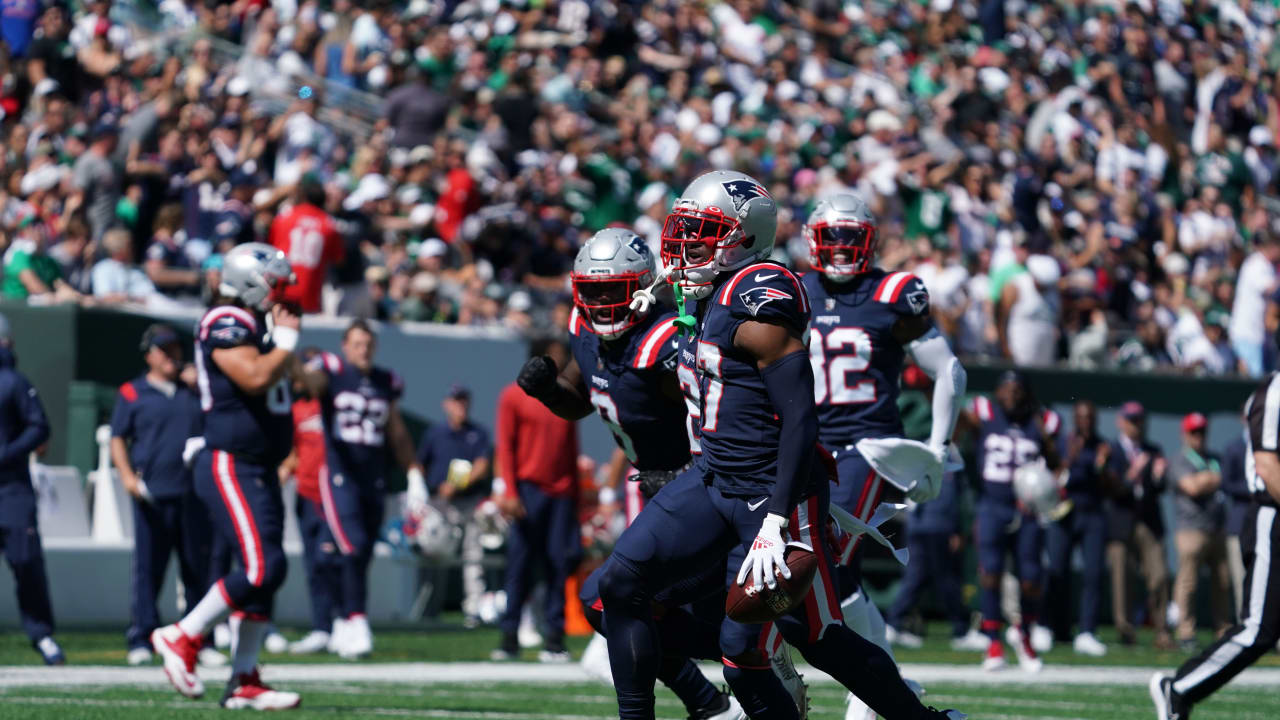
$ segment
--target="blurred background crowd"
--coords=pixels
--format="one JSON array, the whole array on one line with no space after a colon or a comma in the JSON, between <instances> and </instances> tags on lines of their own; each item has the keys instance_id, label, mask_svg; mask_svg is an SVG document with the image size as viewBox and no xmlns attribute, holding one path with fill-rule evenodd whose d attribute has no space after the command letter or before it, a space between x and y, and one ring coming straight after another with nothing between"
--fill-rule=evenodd
<instances>
[{"instance_id":1,"label":"blurred background crowd","mask_svg":"<svg viewBox=\"0 0 1280 720\"><path fill-rule=\"evenodd\" d=\"M1280 323L1276 268L1280 255L1280 59L1276 3L1247 0L1025 1L1021 0L634 2L619 0L368 0L204 0L91 0L69 4L14 0L0 6L0 138L0 242L4 250L3 297L34 302L136 303L158 308L198 303L218 274L221 253L239 242L287 237L272 221L308 204L330 215L336 245L289 255L314 266L324 286L318 311L380 320L508 327L523 332L562 326L571 302L566 279L578 244L611 223L629 225L655 245L669 204L689 179L710 168L735 168L760 178L780 204L777 258L802 269L808 264L801 226L819 198L852 187L869 198L880 219L880 265L917 272L930 288L937 320L963 357L1007 357L1022 364L1257 376L1277 363L1272 333Z\"/></svg>"}]
</instances>

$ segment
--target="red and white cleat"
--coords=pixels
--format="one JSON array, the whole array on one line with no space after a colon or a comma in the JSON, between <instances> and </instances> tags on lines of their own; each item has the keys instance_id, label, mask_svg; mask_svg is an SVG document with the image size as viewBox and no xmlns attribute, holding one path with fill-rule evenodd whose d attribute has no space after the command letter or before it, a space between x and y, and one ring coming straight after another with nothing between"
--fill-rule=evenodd
<instances>
[{"instance_id":1,"label":"red and white cleat","mask_svg":"<svg viewBox=\"0 0 1280 720\"><path fill-rule=\"evenodd\" d=\"M1000 670L1006 667L1006 663L1003 644L997 639L991 639L988 646L987 651L981 666L984 671L995 671Z\"/></svg>"},{"instance_id":2,"label":"red and white cleat","mask_svg":"<svg viewBox=\"0 0 1280 720\"><path fill-rule=\"evenodd\" d=\"M198 654L201 644L200 638L192 638L184 633L178 625L174 624L154 630L150 638L152 645L162 658L164 671L174 688L183 696L194 699L202 697L204 693L204 684L195 672Z\"/></svg>"},{"instance_id":3,"label":"red and white cleat","mask_svg":"<svg viewBox=\"0 0 1280 720\"><path fill-rule=\"evenodd\" d=\"M1013 632L1007 635L1013 645L1020 667L1024 672L1037 673L1043 669L1043 662L1038 656L1032 645L1031 638L1017 628L1010 628Z\"/></svg>"},{"instance_id":4,"label":"red and white cleat","mask_svg":"<svg viewBox=\"0 0 1280 720\"><path fill-rule=\"evenodd\" d=\"M220 704L225 709L248 709L265 711L272 710L284 710L296 708L301 704L301 698L297 693L275 690L261 681L259 672L256 668L253 672L237 675L230 680Z\"/></svg>"}]
</instances>

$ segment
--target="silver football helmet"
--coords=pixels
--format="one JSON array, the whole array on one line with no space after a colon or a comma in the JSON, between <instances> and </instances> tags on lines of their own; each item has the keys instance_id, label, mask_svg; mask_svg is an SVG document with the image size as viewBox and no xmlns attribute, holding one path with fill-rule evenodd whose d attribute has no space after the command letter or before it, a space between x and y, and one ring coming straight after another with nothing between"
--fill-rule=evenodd
<instances>
[{"instance_id":1,"label":"silver football helmet","mask_svg":"<svg viewBox=\"0 0 1280 720\"><path fill-rule=\"evenodd\" d=\"M264 312L281 299L284 288L296 281L290 264L282 251L266 243L252 242L236 246L224 256L218 293L224 297L237 299L246 306Z\"/></svg>"},{"instance_id":2,"label":"silver football helmet","mask_svg":"<svg viewBox=\"0 0 1280 720\"><path fill-rule=\"evenodd\" d=\"M633 311L630 306L635 291L653 284L656 268L655 259L643 238L626 228L607 228L596 233L580 249L575 259L571 277L575 308L591 331L607 340L615 340L636 324L648 311Z\"/></svg>"},{"instance_id":3,"label":"silver football helmet","mask_svg":"<svg viewBox=\"0 0 1280 720\"><path fill-rule=\"evenodd\" d=\"M768 255L773 248L777 227L777 206L770 194L759 182L746 174L734 171L716 170L704 174L692 181L676 201L664 224L661 251L663 263L671 272L670 279L681 288L686 297L700 299L710 295L713 282L720 273L737 269Z\"/></svg>"},{"instance_id":4,"label":"silver football helmet","mask_svg":"<svg viewBox=\"0 0 1280 720\"><path fill-rule=\"evenodd\" d=\"M1065 513L1058 478L1046 465L1044 459L1039 459L1035 463L1027 464L1017 468L1013 474L1013 487L1016 497L1023 506L1037 515L1042 523L1057 519Z\"/></svg>"},{"instance_id":5,"label":"silver football helmet","mask_svg":"<svg viewBox=\"0 0 1280 720\"><path fill-rule=\"evenodd\" d=\"M811 266L829 279L838 282L846 282L871 269L879 239L876 220L865 200L856 193L844 192L819 202L810 215L802 233L809 246Z\"/></svg>"}]
</instances>

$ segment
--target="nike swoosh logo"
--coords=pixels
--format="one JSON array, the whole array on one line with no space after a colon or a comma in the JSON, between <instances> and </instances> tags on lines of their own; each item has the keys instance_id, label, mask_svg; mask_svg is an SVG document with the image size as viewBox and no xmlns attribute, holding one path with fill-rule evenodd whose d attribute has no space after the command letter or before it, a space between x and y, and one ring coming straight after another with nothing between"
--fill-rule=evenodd
<instances>
[{"instance_id":1,"label":"nike swoosh logo","mask_svg":"<svg viewBox=\"0 0 1280 720\"><path fill-rule=\"evenodd\" d=\"M750 511L755 511L767 501L768 497L763 497L753 503L748 501L747 505Z\"/></svg>"},{"instance_id":2,"label":"nike swoosh logo","mask_svg":"<svg viewBox=\"0 0 1280 720\"><path fill-rule=\"evenodd\" d=\"M766 275L759 274L755 275L754 280L757 282L761 282L777 277L779 273L774 273Z\"/></svg>"}]
</instances>

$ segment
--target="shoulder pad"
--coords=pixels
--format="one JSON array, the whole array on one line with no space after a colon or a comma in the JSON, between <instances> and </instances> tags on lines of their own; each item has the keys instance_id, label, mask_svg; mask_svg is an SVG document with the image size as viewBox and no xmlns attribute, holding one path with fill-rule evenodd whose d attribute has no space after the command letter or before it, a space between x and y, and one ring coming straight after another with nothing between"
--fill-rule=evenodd
<instances>
[{"instance_id":1,"label":"shoulder pad","mask_svg":"<svg viewBox=\"0 0 1280 720\"><path fill-rule=\"evenodd\" d=\"M747 319L753 319L770 317L784 321L800 329L807 326L810 312L807 294L797 277L789 269L774 263L756 263L739 270L716 294L716 304L728 306L732 314Z\"/></svg>"},{"instance_id":2,"label":"shoulder pad","mask_svg":"<svg viewBox=\"0 0 1280 720\"><path fill-rule=\"evenodd\" d=\"M677 331L677 327L673 321L675 315L667 314L652 325L637 343L635 355L631 364L635 368L651 368L660 365L666 365L668 360L676 353L678 348L672 343Z\"/></svg>"},{"instance_id":3,"label":"shoulder pad","mask_svg":"<svg viewBox=\"0 0 1280 720\"><path fill-rule=\"evenodd\" d=\"M334 353L323 351L314 356L307 364L308 369L314 371L321 371L331 375L336 375L343 370L343 364L341 359Z\"/></svg>"},{"instance_id":4,"label":"shoulder pad","mask_svg":"<svg viewBox=\"0 0 1280 720\"><path fill-rule=\"evenodd\" d=\"M925 316L929 315L929 294L922 281L913 274L905 272L895 272L886 275L878 284L872 296L878 302L889 305L894 312L900 315Z\"/></svg>"},{"instance_id":5,"label":"shoulder pad","mask_svg":"<svg viewBox=\"0 0 1280 720\"><path fill-rule=\"evenodd\" d=\"M245 344L253 340L258 331L257 322L252 313L244 309L231 306L223 306L211 309L202 319L198 329L198 336L202 342L206 342L213 347L229 348Z\"/></svg>"},{"instance_id":6,"label":"shoulder pad","mask_svg":"<svg viewBox=\"0 0 1280 720\"><path fill-rule=\"evenodd\" d=\"M138 393L131 380L122 384L119 388L119 394L124 400L130 403L137 401L138 397Z\"/></svg>"},{"instance_id":7,"label":"shoulder pad","mask_svg":"<svg viewBox=\"0 0 1280 720\"><path fill-rule=\"evenodd\" d=\"M1061 417L1054 411L1046 408L1042 413L1041 419L1044 430L1048 435L1056 435L1061 426Z\"/></svg>"},{"instance_id":8,"label":"shoulder pad","mask_svg":"<svg viewBox=\"0 0 1280 720\"><path fill-rule=\"evenodd\" d=\"M575 337L579 336L580 331L591 332L585 327L586 321L580 314L576 305L572 310L569 317L568 328L570 335Z\"/></svg>"},{"instance_id":9,"label":"shoulder pad","mask_svg":"<svg viewBox=\"0 0 1280 720\"><path fill-rule=\"evenodd\" d=\"M972 412L976 415L979 420L984 422L994 420L994 415L993 406L988 398L984 396L977 396L973 398L971 406Z\"/></svg>"}]
</instances>

